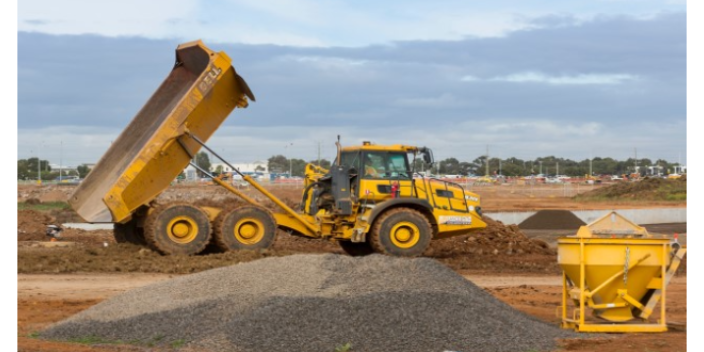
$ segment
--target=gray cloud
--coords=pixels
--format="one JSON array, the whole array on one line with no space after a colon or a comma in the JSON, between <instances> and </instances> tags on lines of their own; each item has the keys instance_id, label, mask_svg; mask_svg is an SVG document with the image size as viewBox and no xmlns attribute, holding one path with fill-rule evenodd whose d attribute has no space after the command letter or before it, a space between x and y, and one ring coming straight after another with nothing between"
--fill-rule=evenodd
<instances>
[{"instance_id":1,"label":"gray cloud","mask_svg":"<svg viewBox=\"0 0 704 352\"><path fill-rule=\"evenodd\" d=\"M30 25L45 25L50 23L50 21L49 20L37 19L27 19L29 20L24 20L23 22Z\"/></svg>"},{"instance_id":2,"label":"gray cloud","mask_svg":"<svg viewBox=\"0 0 704 352\"><path fill-rule=\"evenodd\" d=\"M487 144L505 156L533 157L551 154L578 159L596 155L628 158L636 147L642 157L675 159L686 151L686 13L665 14L647 20L624 17L603 17L584 23L568 16L553 16L535 21L535 29L514 32L503 38L469 38L459 41L415 41L357 48L306 48L269 45L219 44L203 39L211 48L229 53L238 72L246 79L258 99L248 108L234 113L212 139L217 148L244 151L232 154L236 162L262 158L281 152L285 143L292 141L296 147L289 151L309 160L316 156L317 140L330 144L338 133L349 143L370 140L380 143L406 143L433 146L436 156L472 159L483 153ZM178 41L90 36L54 36L20 32L18 38L18 137L19 157L27 156L30 137L42 133L48 140L52 130L62 130L61 137L85 142L85 128L100 129L102 140L119 134L171 70ZM75 148L81 162L95 161L104 151L94 139L95 148Z\"/></svg>"}]
</instances>

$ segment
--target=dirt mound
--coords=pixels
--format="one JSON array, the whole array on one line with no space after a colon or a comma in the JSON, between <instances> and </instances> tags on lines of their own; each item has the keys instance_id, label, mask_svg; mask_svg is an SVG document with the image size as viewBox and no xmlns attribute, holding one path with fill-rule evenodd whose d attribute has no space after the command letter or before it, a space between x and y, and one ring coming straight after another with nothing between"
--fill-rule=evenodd
<instances>
[{"instance_id":1,"label":"dirt mound","mask_svg":"<svg viewBox=\"0 0 704 352\"><path fill-rule=\"evenodd\" d=\"M560 329L512 308L436 261L427 258L405 259L376 255L360 258L328 254L324 255L300 255L265 259L190 275L139 288L114 297L53 326L41 333L42 338L72 339L90 336L107 340L150 342L158 346L169 346L177 342L187 347L217 351L330 351L345 344L357 351L440 351L444 350L503 351L551 350L557 348L555 338L577 337L575 333Z\"/></svg>"},{"instance_id":2,"label":"dirt mound","mask_svg":"<svg viewBox=\"0 0 704 352\"><path fill-rule=\"evenodd\" d=\"M580 219L570 211L566 210L540 210L519 224L518 227L522 229L556 229L554 230L563 229L579 229L580 226L586 225L586 223Z\"/></svg>"},{"instance_id":3,"label":"dirt mound","mask_svg":"<svg viewBox=\"0 0 704 352\"><path fill-rule=\"evenodd\" d=\"M555 251L545 242L541 240L528 238L516 225L506 225L485 216L483 220L488 224L487 228L467 236L461 236L432 241L425 255L436 259L456 270L477 270L482 271L505 272L559 273L560 269L555 260Z\"/></svg>"},{"instance_id":4,"label":"dirt mound","mask_svg":"<svg viewBox=\"0 0 704 352\"><path fill-rule=\"evenodd\" d=\"M467 236L461 236L440 240L432 241L427 254L432 257L441 258L460 256L465 256L469 254L475 254L479 255L486 254L502 255L525 254L553 254L553 252L544 241L532 239L528 238L517 225L506 225L501 222L489 218L485 216L483 220L487 223L487 228L483 230Z\"/></svg>"},{"instance_id":5,"label":"dirt mound","mask_svg":"<svg viewBox=\"0 0 704 352\"><path fill-rule=\"evenodd\" d=\"M613 185L599 188L579 195L574 198L578 200L601 199L605 198L610 199L645 200L664 201L679 201L686 200L687 186L687 180L685 175L677 179L647 178L634 182L620 182Z\"/></svg>"},{"instance_id":6,"label":"dirt mound","mask_svg":"<svg viewBox=\"0 0 704 352\"><path fill-rule=\"evenodd\" d=\"M48 239L46 232L46 225L55 223L55 218L44 213L34 210L18 210L18 241L44 241Z\"/></svg>"}]
</instances>

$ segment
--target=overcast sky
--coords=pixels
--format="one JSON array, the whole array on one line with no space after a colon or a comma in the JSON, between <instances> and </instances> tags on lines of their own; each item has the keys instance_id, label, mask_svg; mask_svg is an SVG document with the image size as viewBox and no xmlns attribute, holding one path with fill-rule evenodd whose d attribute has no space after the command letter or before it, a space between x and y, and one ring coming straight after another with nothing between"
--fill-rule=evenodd
<instances>
[{"instance_id":1,"label":"overcast sky","mask_svg":"<svg viewBox=\"0 0 704 352\"><path fill-rule=\"evenodd\" d=\"M687 100L687 37L685 1L632 0L576 1L247 1L53 1L23 0L18 6L18 159L36 156L69 166L97 161L173 68L175 46L183 42L201 38L211 49L228 52L238 73L245 78L258 100L245 109L236 109L208 143L232 162L252 162L278 154L309 160L317 158L319 144L324 157L332 158L336 136L341 134L343 146L369 140L379 144L400 143L432 147L438 160L450 157L470 161L489 150L490 156L529 158L552 155L579 160L595 156L623 159L634 157L686 162Z\"/></svg>"}]
</instances>

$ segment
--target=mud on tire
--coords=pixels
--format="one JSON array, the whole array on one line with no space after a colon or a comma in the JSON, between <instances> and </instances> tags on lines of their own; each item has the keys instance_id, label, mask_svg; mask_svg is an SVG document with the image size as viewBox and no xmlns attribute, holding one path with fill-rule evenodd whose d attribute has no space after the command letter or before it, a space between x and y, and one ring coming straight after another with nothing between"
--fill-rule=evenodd
<instances>
[{"instance_id":1,"label":"mud on tire","mask_svg":"<svg viewBox=\"0 0 704 352\"><path fill-rule=\"evenodd\" d=\"M233 250L243 250L266 249L272 246L275 239L277 226L273 216L265 209L255 206L244 206L224 211L219 214L214 222L214 241L219 248L224 251Z\"/></svg>"},{"instance_id":2,"label":"mud on tire","mask_svg":"<svg viewBox=\"0 0 704 352\"><path fill-rule=\"evenodd\" d=\"M119 223L114 223L113 228L113 237L117 243L129 243L146 247L147 243L144 237L144 230L142 227L138 227L139 217L135 214L129 221L123 224Z\"/></svg>"},{"instance_id":3,"label":"mud on tire","mask_svg":"<svg viewBox=\"0 0 704 352\"><path fill-rule=\"evenodd\" d=\"M145 240L151 248L165 255L193 255L201 252L207 245L211 238L211 226L206 212L199 207L188 204L172 203L157 208L147 217L144 229Z\"/></svg>"}]
</instances>

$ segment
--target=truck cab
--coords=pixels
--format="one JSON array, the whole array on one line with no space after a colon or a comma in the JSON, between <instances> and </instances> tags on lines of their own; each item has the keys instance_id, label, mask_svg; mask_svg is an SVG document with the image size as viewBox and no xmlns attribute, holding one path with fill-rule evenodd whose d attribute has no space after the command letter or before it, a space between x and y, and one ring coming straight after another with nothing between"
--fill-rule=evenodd
<instances>
[{"instance_id":1,"label":"truck cab","mask_svg":"<svg viewBox=\"0 0 704 352\"><path fill-rule=\"evenodd\" d=\"M480 196L466 190L459 184L431 177L413 178L421 161L430 166L433 162L432 152L429 148L404 145L376 145L365 141L361 146L339 148L338 157L329 171L308 164L303 199L303 212L309 216L323 218L333 215L337 220L341 216L350 216L350 226L344 231L345 223L339 229L331 228L332 236L341 240L366 241L365 235L372 230L374 223L380 215L393 209L408 209L420 212L429 222L433 230L432 238L448 237L478 229L483 229L486 225L481 219Z\"/></svg>"}]
</instances>

